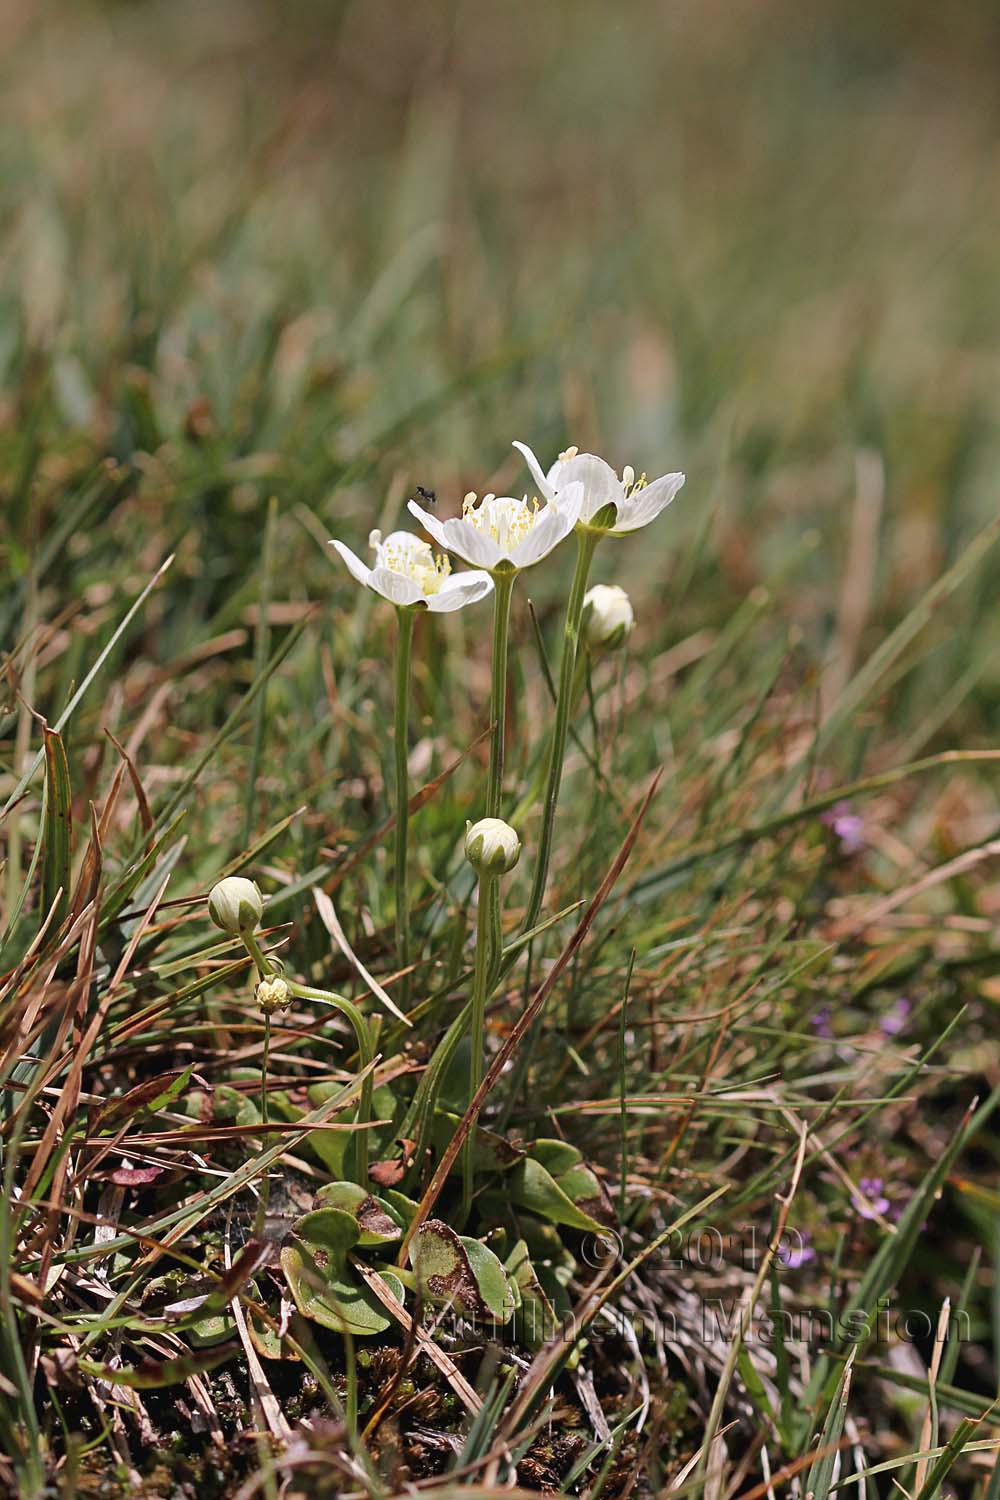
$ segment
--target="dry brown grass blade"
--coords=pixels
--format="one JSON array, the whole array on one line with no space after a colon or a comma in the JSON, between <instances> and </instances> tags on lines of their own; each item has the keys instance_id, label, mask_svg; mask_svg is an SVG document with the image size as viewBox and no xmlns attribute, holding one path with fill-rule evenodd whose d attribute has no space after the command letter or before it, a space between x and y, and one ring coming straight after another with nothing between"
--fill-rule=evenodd
<instances>
[{"instance_id":1,"label":"dry brown grass blade","mask_svg":"<svg viewBox=\"0 0 1000 1500\"><path fill-rule=\"evenodd\" d=\"M120 755L127 770L136 797L140 818L144 832L152 838L154 827L154 819L143 786L133 759L129 752L117 739L110 729L105 728L105 732ZM147 840L147 848L151 845Z\"/></svg>"},{"instance_id":2,"label":"dry brown grass blade","mask_svg":"<svg viewBox=\"0 0 1000 1500\"><path fill-rule=\"evenodd\" d=\"M115 1000L117 989L127 971L139 942L151 923L169 882L169 874L164 880L132 936L115 974L107 988L76 1051L68 1073L65 1087L54 1109L28 1172L22 1191L22 1199L30 1198L41 1177L66 1118L71 1117L77 1108L84 1067L108 1011Z\"/></svg>"},{"instance_id":3,"label":"dry brown grass blade","mask_svg":"<svg viewBox=\"0 0 1000 1500\"><path fill-rule=\"evenodd\" d=\"M629 859L646 814L662 776L662 770L655 774L618 852L597 891L587 906L572 936L532 1000L514 1025L494 1058L440 1160L405 1236L399 1254L398 1263L403 1266L412 1239L433 1208L482 1105L522 1039L542 1009L549 995L576 954Z\"/></svg>"}]
</instances>

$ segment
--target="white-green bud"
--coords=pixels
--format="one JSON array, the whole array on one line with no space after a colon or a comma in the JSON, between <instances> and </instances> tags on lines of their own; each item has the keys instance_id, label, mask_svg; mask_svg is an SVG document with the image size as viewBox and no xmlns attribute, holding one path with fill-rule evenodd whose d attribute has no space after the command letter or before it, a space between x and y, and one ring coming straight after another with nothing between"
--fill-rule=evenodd
<instances>
[{"instance_id":1,"label":"white-green bud","mask_svg":"<svg viewBox=\"0 0 1000 1500\"><path fill-rule=\"evenodd\" d=\"M292 997L287 982L279 976L273 976L261 980L256 987L255 998L258 1005L265 1015L270 1015L279 1010L284 1011L290 1006Z\"/></svg>"},{"instance_id":2,"label":"white-green bud","mask_svg":"<svg viewBox=\"0 0 1000 1500\"><path fill-rule=\"evenodd\" d=\"M244 877L226 877L213 887L208 897L208 909L212 921L225 932L233 936L253 933L261 921L263 910L263 899L257 884Z\"/></svg>"},{"instance_id":3,"label":"white-green bud","mask_svg":"<svg viewBox=\"0 0 1000 1500\"><path fill-rule=\"evenodd\" d=\"M509 824L497 818L484 818L468 826L465 842L465 855L479 875L499 875L511 871L516 865L521 853L521 844L517 833Z\"/></svg>"},{"instance_id":4,"label":"white-green bud","mask_svg":"<svg viewBox=\"0 0 1000 1500\"><path fill-rule=\"evenodd\" d=\"M616 650L622 646L634 628L635 620L633 610L627 593L620 586L597 584L588 591L584 600L583 633L587 649L595 655Z\"/></svg>"}]
</instances>

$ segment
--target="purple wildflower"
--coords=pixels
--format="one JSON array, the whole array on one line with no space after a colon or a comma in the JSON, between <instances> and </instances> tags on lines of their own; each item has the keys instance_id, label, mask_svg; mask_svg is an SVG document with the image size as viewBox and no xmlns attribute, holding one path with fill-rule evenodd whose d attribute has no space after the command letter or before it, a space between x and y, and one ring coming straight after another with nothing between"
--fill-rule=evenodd
<instances>
[{"instance_id":1,"label":"purple wildflower","mask_svg":"<svg viewBox=\"0 0 1000 1500\"><path fill-rule=\"evenodd\" d=\"M798 1245L779 1244L777 1255L780 1262L788 1269L796 1269L816 1259L816 1253L811 1244L812 1235L807 1229L803 1231L794 1231L798 1241Z\"/></svg>"},{"instance_id":2,"label":"purple wildflower","mask_svg":"<svg viewBox=\"0 0 1000 1500\"><path fill-rule=\"evenodd\" d=\"M884 1215L891 1210L891 1200L883 1192L883 1179L879 1177L865 1177L860 1179L857 1192L854 1197L853 1204L860 1217L871 1220Z\"/></svg>"},{"instance_id":3,"label":"purple wildflower","mask_svg":"<svg viewBox=\"0 0 1000 1500\"><path fill-rule=\"evenodd\" d=\"M912 1007L912 1003L908 998L900 997L890 1011L885 1014L879 1022L880 1028L885 1035L892 1036L898 1035L905 1029Z\"/></svg>"},{"instance_id":4,"label":"purple wildflower","mask_svg":"<svg viewBox=\"0 0 1000 1500\"><path fill-rule=\"evenodd\" d=\"M847 855L856 854L864 848L867 842L862 818L852 810L852 804L848 801L842 799L821 815L820 821L832 830L840 842L842 852Z\"/></svg>"},{"instance_id":5,"label":"purple wildflower","mask_svg":"<svg viewBox=\"0 0 1000 1500\"><path fill-rule=\"evenodd\" d=\"M831 1024L831 1008L827 1004L817 1008L810 1017L810 1024L819 1037L832 1038L834 1034Z\"/></svg>"}]
</instances>

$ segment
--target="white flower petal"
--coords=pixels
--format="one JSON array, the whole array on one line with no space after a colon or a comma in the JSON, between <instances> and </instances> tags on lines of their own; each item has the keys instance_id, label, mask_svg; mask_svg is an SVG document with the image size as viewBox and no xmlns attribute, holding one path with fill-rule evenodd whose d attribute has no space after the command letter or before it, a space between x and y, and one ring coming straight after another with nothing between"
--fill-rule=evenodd
<instances>
[{"instance_id":1,"label":"white flower petal","mask_svg":"<svg viewBox=\"0 0 1000 1500\"><path fill-rule=\"evenodd\" d=\"M371 571L356 555L352 550L339 540L333 540L329 543L335 549L347 566L353 577L360 583L366 586L370 585Z\"/></svg>"},{"instance_id":2,"label":"white flower petal","mask_svg":"<svg viewBox=\"0 0 1000 1500\"><path fill-rule=\"evenodd\" d=\"M393 604L399 606L410 606L424 601L425 596L421 587L416 581L385 567L377 567L370 573L369 586Z\"/></svg>"},{"instance_id":3,"label":"white flower petal","mask_svg":"<svg viewBox=\"0 0 1000 1500\"><path fill-rule=\"evenodd\" d=\"M420 521L426 530L438 544L441 548L446 548L446 543L444 539L444 522L421 507L417 502L410 500L408 506L409 512Z\"/></svg>"},{"instance_id":4,"label":"white flower petal","mask_svg":"<svg viewBox=\"0 0 1000 1500\"><path fill-rule=\"evenodd\" d=\"M628 534L650 523L669 505L685 482L685 475L679 472L662 476L627 498L619 509L617 522L613 529L615 534Z\"/></svg>"},{"instance_id":5,"label":"white flower petal","mask_svg":"<svg viewBox=\"0 0 1000 1500\"><path fill-rule=\"evenodd\" d=\"M518 569L529 567L548 555L573 529L579 514L581 492L569 498L569 503L564 504L559 499L544 507L530 531L509 553L510 559Z\"/></svg>"},{"instance_id":6,"label":"white flower petal","mask_svg":"<svg viewBox=\"0 0 1000 1500\"><path fill-rule=\"evenodd\" d=\"M546 500L551 500L555 493L555 488L551 482L551 473L547 478L534 452L527 445L515 440L512 445L522 454L526 461L537 486L539 495ZM555 464L554 469L559 466Z\"/></svg>"},{"instance_id":7,"label":"white flower petal","mask_svg":"<svg viewBox=\"0 0 1000 1500\"><path fill-rule=\"evenodd\" d=\"M451 612L484 598L494 589L493 581L488 573L476 569L468 572L449 575L443 582L437 594L428 596L426 600L428 608L431 612Z\"/></svg>"},{"instance_id":8,"label":"white flower petal","mask_svg":"<svg viewBox=\"0 0 1000 1500\"><path fill-rule=\"evenodd\" d=\"M556 481L560 495L570 483L577 481L582 482L584 490L580 519L587 524L605 505L613 504L620 516L624 500L624 492L622 484L615 472L603 459L591 454L579 454L573 458L557 464L550 473L550 482L557 469Z\"/></svg>"},{"instance_id":9,"label":"white flower petal","mask_svg":"<svg viewBox=\"0 0 1000 1500\"><path fill-rule=\"evenodd\" d=\"M585 497L584 485L577 480L566 484L559 494L556 501L563 514L571 517L571 527L576 525L582 514Z\"/></svg>"},{"instance_id":10,"label":"white flower petal","mask_svg":"<svg viewBox=\"0 0 1000 1500\"><path fill-rule=\"evenodd\" d=\"M443 522L422 509L416 502L411 500L408 507L411 513L418 518L440 547L454 553L475 568L493 569L505 554L492 539L486 536L470 523L458 518L453 518Z\"/></svg>"}]
</instances>

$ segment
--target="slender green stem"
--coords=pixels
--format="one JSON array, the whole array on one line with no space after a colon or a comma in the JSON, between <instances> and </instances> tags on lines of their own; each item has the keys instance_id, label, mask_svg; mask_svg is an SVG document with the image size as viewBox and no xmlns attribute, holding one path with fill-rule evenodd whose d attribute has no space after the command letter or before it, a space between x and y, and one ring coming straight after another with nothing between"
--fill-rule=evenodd
<instances>
[{"instance_id":1,"label":"slender green stem","mask_svg":"<svg viewBox=\"0 0 1000 1500\"><path fill-rule=\"evenodd\" d=\"M243 932L240 939L244 944L255 965L258 979L264 979L269 975L278 971L261 949L255 934L251 932Z\"/></svg>"},{"instance_id":2,"label":"slender green stem","mask_svg":"<svg viewBox=\"0 0 1000 1500\"><path fill-rule=\"evenodd\" d=\"M588 710L593 741L594 757L599 762L601 748L599 723L597 714L596 697L593 684L592 664L590 658L589 653L585 653L586 657L585 668L586 666L585 676Z\"/></svg>"},{"instance_id":3,"label":"slender green stem","mask_svg":"<svg viewBox=\"0 0 1000 1500\"><path fill-rule=\"evenodd\" d=\"M490 720L493 728L486 812L486 816L497 817L501 815L505 751L508 645L510 607L516 572L494 574L494 608L492 654L492 675L490 705Z\"/></svg>"},{"instance_id":4,"label":"slender green stem","mask_svg":"<svg viewBox=\"0 0 1000 1500\"><path fill-rule=\"evenodd\" d=\"M499 909L499 881L497 875L480 876L474 977L470 1023L470 1049L469 1102L473 1098L481 1083L483 1072L485 1016L490 986L491 958L494 940L494 908ZM474 1120L463 1144L462 1157L463 1186L461 1220L464 1226L471 1210L474 1178L475 1122Z\"/></svg>"},{"instance_id":5,"label":"slender green stem","mask_svg":"<svg viewBox=\"0 0 1000 1500\"><path fill-rule=\"evenodd\" d=\"M262 1058L261 1089L261 1111L262 1123L266 1125L269 1119L268 1104L268 1090L267 1086L271 1035L271 1014L264 1014L264 1040Z\"/></svg>"},{"instance_id":6,"label":"slender green stem","mask_svg":"<svg viewBox=\"0 0 1000 1500\"><path fill-rule=\"evenodd\" d=\"M360 1068L365 1069L374 1059L374 1049L369 1026L361 1012L352 1002L334 993L288 980L289 991L296 997L328 1004L342 1013L352 1026L357 1044ZM368 1186L368 1129L372 1116L373 1077L370 1072L363 1081L354 1123L361 1127L353 1133L347 1159L354 1180L363 1186Z\"/></svg>"},{"instance_id":7,"label":"slender green stem","mask_svg":"<svg viewBox=\"0 0 1000 1500\"><path fill-rule=\"evenodd\" d=\"M289 992L296 997L325 1003L340 1011L350 1023L356 1039L360 1068L364 1070L374 1059L374 1048L370 1028L360 1010L350 1001L334 993L302 984L286 978ZM373 1078L370 1072L363 1081L354 1122L360 1127L353 1133L346 1159L347 1169L361 1186L368 1186L368 1127L372 1117ZM259 980L280 972L261 949L254 933L244 933L241 938L255 964ZM262 1087L262 1119L267 1124L266 1084L270 1042L270 1015L265 1016L265 1034Z\"/></svg>"},{"instance_id":8,"label":"slender green stem","mask_svg":"<svg viewBox=\"0 0 1000 1500\"><path fill-rule=\"evenodd\" d=\"M408 720L410 667L414 612L407 608L398 608L397 612L398 632L395 677L395 708L394 727L396 828L395 851L395 914L397 965L407 971L410 964L410 928L407 877L408 851ZM404 973L401 981L399 1003L404 1012L409 1007L410 973Z\"/></svg>"},{"instance_id":9,"label":"slender green stem","mask_svg":"<svg viewBox=\"0 0 1000 1500\"><path fill-rule=\"evenodd\" d=\"M592 560L600 534L589 530L579 530L577 560L567 610L553 733L550 745L542 825L530 898L524 922L524 931L535 925L542 907L551 853L556 810L558 801L569 721L574 696L575 672L584 600Z\"/></svg>"},{"instance_id":10,"label":"slender green stem","mask_svg":"<svg viewBox=\"0 0 1000 1500\"><path fill-rule=\"evenodd\" d=\"M264 1038L261 1073L261 1100L260 1104L262 1125L266 1126L269 1120L268 1099L268 1077L271 1031L271 1014L264 1014ZM262 1233L269 1203L270 1173L266 1168L262 1174L260 1191L255 1218L255 1232L259 1237Z\"/></svg>"}]
</instances>

